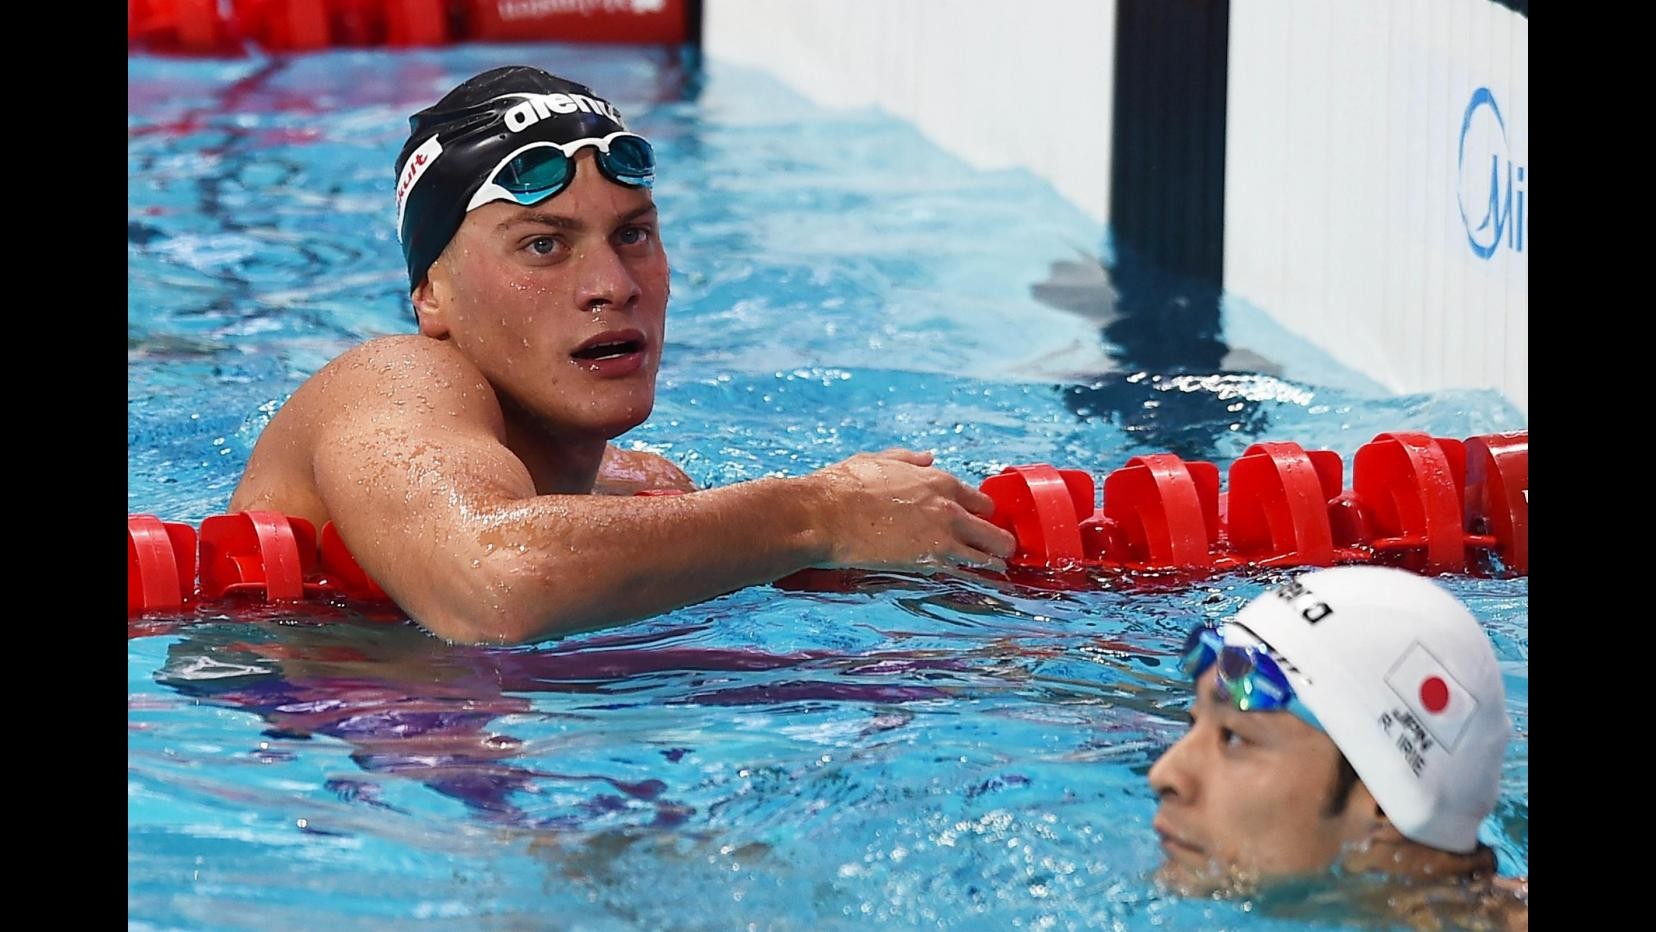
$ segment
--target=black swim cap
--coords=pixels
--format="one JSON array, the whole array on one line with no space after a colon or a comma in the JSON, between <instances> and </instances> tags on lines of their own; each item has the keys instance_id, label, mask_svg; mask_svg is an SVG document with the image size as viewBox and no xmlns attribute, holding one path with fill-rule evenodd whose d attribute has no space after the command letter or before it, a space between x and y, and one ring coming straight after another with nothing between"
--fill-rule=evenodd
<instances>
[{"instance_id":1,"label":"black swim cap","mask_svg":"<svg viewBox=\"0 0 1656 932\"><path fill-rule=\"evenodd\" d=\"M487 71L463 82L431 107L410 116L410 135L397 159L398 234L407 263L411 289L416 287L462 223L470 200L486 180L485 175L516 149L535 141L562 143L605 136L626 129L618 110L586 87L529 66L508 66Z\"/></svg>"}]
</instances>

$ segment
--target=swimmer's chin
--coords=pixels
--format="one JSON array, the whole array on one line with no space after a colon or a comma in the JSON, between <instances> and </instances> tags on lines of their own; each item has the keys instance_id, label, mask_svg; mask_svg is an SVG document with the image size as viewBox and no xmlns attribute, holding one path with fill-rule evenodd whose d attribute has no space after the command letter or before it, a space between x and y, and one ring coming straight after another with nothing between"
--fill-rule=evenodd
<instances>
[{"instance_id":1,"label":"swimmer's chin","mask_svg":"<svg viewBox=\"0 0 1656 932\"><path fill-rule=\"evenodd\" d=\"M1251 873L1210 860L1198 864L1167 860L1157 869L1153 879L1160 888L1179 896L1224 899L1250 896L1260 890L1259 878Z\"/></svg>"},{"instance_id":2,"label":"swimmer's chin","mask_svg":"<svg viewBox=\"0 0 1656 932\"><path fill-rule=\"evenodd\" d=\"M1198 864L1168 860L1155 872L1154 881L1164 891L1178 896L1219 900L1251 899L1260 904L1274 904L1307 902L1341 897L1341 884L1351 880L1336 869L1307 873L1268 874L1212 861Z\"/></svg>"}]
</instances>

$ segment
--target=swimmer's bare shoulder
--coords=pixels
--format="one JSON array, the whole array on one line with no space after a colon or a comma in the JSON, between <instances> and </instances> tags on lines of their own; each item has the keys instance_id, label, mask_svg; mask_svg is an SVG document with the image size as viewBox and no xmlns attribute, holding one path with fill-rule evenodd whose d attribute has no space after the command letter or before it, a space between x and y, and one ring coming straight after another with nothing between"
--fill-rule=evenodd
<instances>
[{"instance_id":1,"label":"swimmer's bare shoulder","mask_svg":"<svg viewBox=\"0 0 1656 932\"><path fill-rule=\"evenodd\" d=\"M319 529L331 516L316 484L315 469L321 438L351 434L363 437L359 445L344 453L367 460L381 458L411 427L405 413L428 414L441 405L445 419L424 418L434 430L481 430L497 438L503 436L504 422L497 398L480 371L449 343L414 334L374 338L338 356L310 378L284 403L260 435L227 511L268 510L308 519ZM377 423L388 427L384 432L372 430ZM390 425L404 423L401 432Z\"/></svg>"},{"instance_id":2,"label":"swimmer's bare shoulder","mask_svg":"<svg viewBox=\"0 0 1656 932\"><path fill-rule=\"evenodd\" d=\"M1014 548L1013 536L983 519L994 506L985 494L932 467L930 454L899 450L857 456L798 478L754 480L683 496L642 498L537 492L528 467L508 447L500 402L478 369L450 346L418 336L377 339L343 355L303 385L267 428L232 507L260 501L293 513L306 506L304 496L275 490L284 476L314 495L312 507L332 520L357 561L409 616L442 638L471 642L516 643L645 617L814 566L898 568L996 564Z\"/></svg>"},{"instance_id":3,"label":"swimmer's bare shoulder","mask_svg":"<svg viewBox=\"0 0 1656 932\"><path fill-rule=\"evenodd\" d=\"M414 412L443 410L433 426L444 431L481 427L497 439L504 438L504 420L497 397L480 370L450 343L417 335L398 335L372 339L342 354L305 382L281 408L262 432L227 511L268 510L308 519L319 530L331 517L315 485L314 468L318 433L382 418L384 412L413 407ZM593 493L627 495L646 490L694 491L694 483L678 466L655 454L610 447L606 450ZM395 442L388 434L380 440Z\"/></svg>"}]
</instances>

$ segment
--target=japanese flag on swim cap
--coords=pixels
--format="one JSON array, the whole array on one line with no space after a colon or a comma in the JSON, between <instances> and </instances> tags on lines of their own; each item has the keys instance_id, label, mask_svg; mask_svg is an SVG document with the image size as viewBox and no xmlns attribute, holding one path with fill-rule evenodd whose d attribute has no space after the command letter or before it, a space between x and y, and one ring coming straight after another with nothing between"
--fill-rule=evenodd
<instances>
[{"instance_id":1,"label":"japanese flag on swim cap","mask_svg":"<svg viewBox=\"0 0 1656 932\"><path fill-rule=\"evenodd\" d=\"M1271 646L1297 670L1288 674L1297 696L1311 709L1391 821L1405 837L1437 849L1463 853L1476 849L1478 828L1497 803L1501 767L1510 731L1501 676L1490 642L1472 614L1442 587L1414 573L1381 567L1342 567L1308 573L1250 602L1232 620Z\"/></svg>"}]
</instances>

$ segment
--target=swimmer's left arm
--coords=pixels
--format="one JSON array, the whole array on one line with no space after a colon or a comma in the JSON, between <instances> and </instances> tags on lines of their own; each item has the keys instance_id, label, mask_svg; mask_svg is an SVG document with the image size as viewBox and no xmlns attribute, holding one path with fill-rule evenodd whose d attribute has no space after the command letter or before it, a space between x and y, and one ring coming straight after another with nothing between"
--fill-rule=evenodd
<instances>
[{"instance_id":1,"label":"swimmer's left arm","mask_svg":"<svg viewBox=\"0 0 1656 932\"><path fill-rule=\"evenodd\" d=\"M695 483L676 465L659 455L642 451L623 450L610 443L606 448L593 489L595 495L631 495L640 491L670 489L687 492L696 491Z\"/></svg>"}]
</instances>

